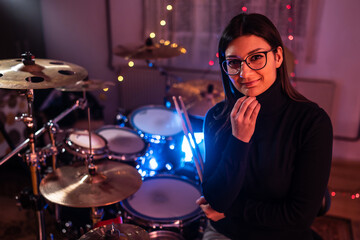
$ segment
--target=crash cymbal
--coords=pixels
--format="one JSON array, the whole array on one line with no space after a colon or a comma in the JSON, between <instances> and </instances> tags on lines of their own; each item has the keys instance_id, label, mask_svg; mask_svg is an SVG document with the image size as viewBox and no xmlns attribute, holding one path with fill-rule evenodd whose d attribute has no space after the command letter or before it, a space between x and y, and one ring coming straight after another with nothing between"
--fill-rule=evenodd
<instances>
[{"instance_id":1,"label":"crash cymbal","mask_svg":"<svg viewBox=\"0 0 360 240\"><path fill-rule=\"evenodd\" d=\"M11 89L41 89L54 88L74 83L87 77L88 73L85 69L77 65L63 61L46 59L34 59L26 61L22 59L11 59L7 60L0 60L0 88Z\"/></svg>"},{"instance_id":2,"label":"crash cymbal","mask_svg":"<svg viewBox=\"0 0 360 240\"><path fill-rule=\"evenodd\" d=\"M222 82L214 80L194 79L196 80L192 80L176 83L173 84L167 94L167 99L171 101L172 96L181 96L183 100L187 110L188 114L197 117L203 118L208 110L217 103L224 100L225 95L223 91Z\"/></svg>"},{"instance_id":3,"label":"crash cymbal","mask_svg":"<svg viewBox=\"0 0 360 240\"><path fill-rule=\"evenodd\" d=\"M150 236L149 235L145 230L138 226L129 224L110 224L112 225L107 225L96 228L92 230L91 230L82 236L79 240L94 240L111 239L115 239L140 240L150 240Z\"/></svg>"},{"instance_id":4,"label":"crash cymbal","mask_svg":"<svg viewBox=\"0 0 360 240\"><path fill-rule=\"evenodd\" d=\"M63 91L79 92L82 91L90 91L99 90L115 86L115 83L108 81L95 80L89 79L91 80L81 80L71 85L65 86L65 85L56 89Z\"/></svg>"},{"instance_id":5,"label":"crash cymbal","mask_svg":"<svg viewBox=\"0 0 360 240\"><path fill-rule=\"evenodd\" d=\"M87 166L81 164L80 166L74 165L57 168L54 172L47 174L40 184L40 191L45 198L54 203L71 207L97 207L112 204L120 201L128 197L137 191L142 184L141 176L135 168L129 165L118 162L105 160L103 161L96 162L96 173L90 176Z\"/></svg>"},{"instance_id":6,"label":"crash cymbal","mask_svg":"<svg viewBox=\"0 0 360 240\"><path fill-rule=\"evenodd\" d=\"M137 48L130 49L120 45L114 49L114 54L118 56L122 57L126 59L147 59L145 60L156 59L169 58L181 55L186 53L186 49L177 45L178 44L172 43L172 44L166 41L162 41L154 44L151 39L147 39L146 44Z\"/></svg>"}]
</instances>

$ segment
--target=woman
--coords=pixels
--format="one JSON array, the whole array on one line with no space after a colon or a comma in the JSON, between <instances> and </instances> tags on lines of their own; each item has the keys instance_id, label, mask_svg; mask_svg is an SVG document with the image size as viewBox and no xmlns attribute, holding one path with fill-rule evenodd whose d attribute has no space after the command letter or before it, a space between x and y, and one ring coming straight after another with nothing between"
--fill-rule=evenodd
<instances>
[{"instance_id":1,"label":"woman","mask_svg":"<svg viewBox=\"0 0 360 240\"><path fill-rule=\"evenodd\" d=\"M320 209L322 200L327 187L332 157L332 126L328 115L314 103L309 101L295 90L290 84L285 64L284 47L279 33L269 19L259 14L240 14L232 19L224 31L219 43L219 60L226 99L208 111L204 122L205 145L205 166L202 186L204 195L197 202L210 220L203 239L261 239L292 240L297 239L306 240L315 239L310 227Z\"/></svg>"}]
</instances>

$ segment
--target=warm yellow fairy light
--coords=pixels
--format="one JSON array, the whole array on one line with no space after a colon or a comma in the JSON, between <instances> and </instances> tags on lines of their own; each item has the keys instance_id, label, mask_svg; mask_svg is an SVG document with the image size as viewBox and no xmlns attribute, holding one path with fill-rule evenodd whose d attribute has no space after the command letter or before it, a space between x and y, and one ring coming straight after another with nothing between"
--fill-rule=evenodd
<instances>
[{"instance_id":1,"label":"warm yellow fairy light","mask_svg":"<svg viewBox=\"0 0 360 240\"><path fill-rule=\"evenodd\" d=\"M185 48L181 48L180 51L181 53L185 54L187 52Z\"/></svg>"},{"instance_id":2,"label":"warm yellow fairy light","mask_svg":"<svg viewBox=\"0 0 360 240\"><path fill-rule=\"evenodd\" d=\"M110 89L108 88L104 88L103 91L106 92Z\"/></svg>"},{"instance_id":3,"label":"warm yellow fairy light","mask_svg":"<svg viewBox=\"0 0 360 240\"><path fill-rule=\"evenodd\" d=\"M171 46L173 48L177 48L178 46L178 44L176 43L172 43Z\"/></svg>"},{"instance_id":4,"label":"warm yellow fairy light","mask_svg":"<svg viewBox=\"0 0 360 240\"><path fill-rule=\"evenodd\" d=\"M165 20L161 20L160 23L161 26L165 26L166 25L166 21Z\"/></svg>"},{"instance_id":5,"label":"warm yellow fairy light","mask_svg":"<svg viewBox=\"0 0 360 240\"><path fill-rule=\"evenodd\" d=\"M166 9L169 11L171 11L173 9L172 5L167 5Z\"/></svg>"},{"instance_id":6,"label":"warm yellow fairy light","mask_svg":"<svg viewBox=\"0 0 360 240\"><path fill-rule=\"evenodd\" d=\"M166 46L170 44L170 42L171 41L167 40L164 42L164 46L165 44Z\"/></svg>"},{"instance_id":7,"label":"warm yellow fairy light","mask_svg":"<svg viewBox=\"0 0 360 240\"><path fill-rule=\"evenodd\" d=\"M118 81L121 82L124 80L124 77L120 75L118 77Z\"/></svg>"},{"instance_id":8,"label":"warm yellow fairy light","mask_svg":"<svg viewBox=\"0 0 360 240\"><path fill-rule=\"evenodd\" d=\"M159 42L160 44L164 44L165 42L164 38L163 40L162 38Z\"/></svg>"},{"instance_id":9,"label":"warm yellow fairy light","mask_svg":"<svg viewBox=\"0 0 360 240\"><path fill-rule=\"evenodd\" d=\"M128 64L129 67L133 67L134 66L134 62L133 61L129 61Z\"/></svg>"},{"instance_id":10,"label":"warm yellow fairy light","mask_svg":"<svg viewBox=\"0 0 360 240\"><path fill-rule=\"evenodd\" d=\"M155 38L156 34L153 32L152 31L149 35L150 38Z\"/></svg>"}]
</instances>

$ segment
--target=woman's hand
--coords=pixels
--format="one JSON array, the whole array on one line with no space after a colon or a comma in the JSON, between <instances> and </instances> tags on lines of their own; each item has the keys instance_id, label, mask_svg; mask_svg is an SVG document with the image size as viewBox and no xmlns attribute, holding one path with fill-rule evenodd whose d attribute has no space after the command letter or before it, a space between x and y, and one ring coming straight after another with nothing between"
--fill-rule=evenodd
<instances>
[{"instance_id":1,"label":"woman's hand","mask_svg":"<svg viewBox=\"0 0 360 240\"><path fill-rule=\"evenodd\" d=\"M248 97L244 96L244 97L238 99L233 108L230 114L230 118L232 127L232 132L233 136L244 142L249 142L254 132L257 117L260 110L260 105L258 101L257 101L255 97Z\"/></svg>"},{"instance_id":2,"label":"woman's hand","mask_svg":"<svg viewBox=\"0 0 360 240\"><path fill-rule=\"evenodd\" d=\"M225 218L225 217L224 213L221 213L214 210L211 207L207 202L203 196L200 197L200 198L196 200L196 202L201 208L205 214L207 218L208 218L216 222L217 221L221 219Z\"/></svg>"}]
</instances>

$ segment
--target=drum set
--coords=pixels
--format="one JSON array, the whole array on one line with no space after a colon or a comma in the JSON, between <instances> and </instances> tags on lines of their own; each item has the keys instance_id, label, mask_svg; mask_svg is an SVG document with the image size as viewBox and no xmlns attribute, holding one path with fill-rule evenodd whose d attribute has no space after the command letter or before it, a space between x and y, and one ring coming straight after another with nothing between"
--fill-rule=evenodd
<instances>
[{"instance_id":1,"label":"drum set","mask_svg":"<svg viewBox=\"0 0 360 240\"><path fill-rule=\"evenodd\" d=\"M1 165L20 152L30 171L32 191L29 195L32 207L36 214L39 240L46 239L48 234L45 229L44 209L46 204L54 208L54 217L59 224L60 231L66 235L65 239L198 239L205 224L205 217L195 202L201 195L199 180L194 163L186 166L186 175L180 147L184 136L181 119L174 109L161 106L144 106L133 111L129 116L128 126L118 125L105 125L92 132L91 125L90 109L87 105L86 92L111 87L111 83L87 80L88 72L78 65L56 60L36 59L28 52L23 54L21 59L0 60L0 88L17 90L26 96L29 111L16 119L26 124L28 138L0 161ZM40 129L35 132L33 112L34 89L45 89L54 88L60 91L83 91L83 98L77 99L72 106L47 123ZM57 123L70 113L78 109L87 109L88 117L88 129L66 129L64 137L58 140L59 127ZM41 148L36 145L37 139L45 133L48 133L49 144ZM51 171L44 172L41 168L51 165ZM69 161L62 159L64 152Z\"/></svg>"}]
</instances>

